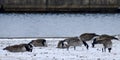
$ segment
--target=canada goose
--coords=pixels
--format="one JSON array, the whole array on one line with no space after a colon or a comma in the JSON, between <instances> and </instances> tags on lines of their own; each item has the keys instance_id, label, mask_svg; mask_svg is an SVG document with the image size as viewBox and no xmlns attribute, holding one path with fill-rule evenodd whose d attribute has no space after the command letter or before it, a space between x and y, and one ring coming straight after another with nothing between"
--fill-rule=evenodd
<instances>
[{"instance_id":1,"label":"canada goose","mask_svg":"<svg viewBox=\"0 0 120 60\"><path fill-rule=\"evenodd\" d=\"M106 53L106 48L108 48L108 51L111 52L112 46L112 41L110 40L105 39L105 41L103 38L102 40L98 40L94 41L93 45L96 44L103 44L102 52L105 51Z\"/></svg>"},{"instance_id":2,"label":"canada goose","mask_svg":"<svg viewBox=\"0 0 120 60\"><path fill-rule=\"evenodd\" d=\"M114 40L112 39L117 40L119 39L117 38L116 37L105 34L99 36L98 37L93 39L92 47L93 47L96 45L93 43L99 40ZM99 44L100 44L100 43L99 42Z\"/></svg>"},{"instance_id":3,"label":"canada goose","mask_svg":"<svg viewBox=\"0 0 120 60\"><path fill-rule=\"evenodd\" d=\"M20 44L18 45L14 45L5 47L3 50L6 50L10 52L23 52L27 51L32 52L33 46L30 44Z\"/></svg>"},{"instance_id":4,"label":"canada goose","mask_svg":"<svg viewBox=\"0 0 120 60\"><path fill-rule=\"evenodd\" d=\"M38 40L33 40L29 43L36 47L47 46L46 41L45 39L36 39Z\"/></svg>"},{"instance_id":5,"label":"canada goose","mask_svg":"<svg viewBox=\"0 0 120 60\"><path fill-rule=\"evenodd\" d=\"M104 48L102 48L102 51L106 51L106 48L108 48L108 51L111 52L112 46L112 41L111 40L113 39L118 40L118 38L116 38L113 36L106 35L102 35L100 36L99 37L94 39L92 45L93 48L95 44L103 44Z\"/></svg>"},{"instance_id":6,"label":"canada goose","mask_svg":"<svg viewBox=\"0 0 120 60\"><path fill-rule=\"evenodd\" d=\"M71 37L66 39L63 41L67 43L67 49L68 51L70 46L74 46L74 51L76 48L76 46L82 46L80 45L84 44L88 50L89 45L88 47L88 44L84 41L80 40L79 37Z\"/></svg>"}]
</instances>

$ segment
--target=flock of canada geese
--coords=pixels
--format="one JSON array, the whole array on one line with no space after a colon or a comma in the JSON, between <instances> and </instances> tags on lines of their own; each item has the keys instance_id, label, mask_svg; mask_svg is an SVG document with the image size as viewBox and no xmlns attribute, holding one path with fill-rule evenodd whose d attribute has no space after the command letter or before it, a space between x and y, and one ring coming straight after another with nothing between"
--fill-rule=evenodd
<instances>
[{"instance_id":1,"label":"flock of canada geese","mask_svg":"<svg viewBox=\"0 0 120 60\"><path fill-rule=\"evenodd\" d=\"M120 40L114 36L109 35L105 34L99 35L95 33L84 33L82 34L78 37L73 37L67 38L63 40L60 40L58 43L57 48L64 48L62 49L67 48L65 49L69 50L69 47L72 46L73 46L75 51L77 45L78 46L84 45L87 49L89 49L89 45L85 42L87 41L91 41L92 39L92 43L91 43L93 48L94 46L95 48L95 44L103 44L102 52L106 52L106 50L107 48L110 53L112 49L112 41L110 40ZM5 50L6 50L10 52L23 52L27 51L32 52L33 48L33 47L37 47L46 46L47 48L46 40L44 39L38 39L30 41L28 44L22 44L16 45L8 46L2 49Z\"/></svg>"}]
</instances>

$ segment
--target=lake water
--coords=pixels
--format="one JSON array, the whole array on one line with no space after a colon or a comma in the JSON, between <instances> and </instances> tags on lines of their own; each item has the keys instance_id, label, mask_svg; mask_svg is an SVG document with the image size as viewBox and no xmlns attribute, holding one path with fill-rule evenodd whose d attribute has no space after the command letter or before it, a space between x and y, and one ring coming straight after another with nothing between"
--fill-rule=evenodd
<instances>
[{"instance_id":1,"label":"lake water","mask_svg":"<svg viewBox=\"0 0 120 60\"><path fill-rule=\"evenodd\" d=\"M0 37L59 37L74 36L78 36L83 33L88 33L86 32L101 34L112 34L110 35L120 34L120 14L66 14L68 13L64 14L31 14L33 13L29 14L25 13L26 14L17 14L13 13L5 14L6 13L2 14L1 12L0 17Z\"/></svg>"}]
</instances>

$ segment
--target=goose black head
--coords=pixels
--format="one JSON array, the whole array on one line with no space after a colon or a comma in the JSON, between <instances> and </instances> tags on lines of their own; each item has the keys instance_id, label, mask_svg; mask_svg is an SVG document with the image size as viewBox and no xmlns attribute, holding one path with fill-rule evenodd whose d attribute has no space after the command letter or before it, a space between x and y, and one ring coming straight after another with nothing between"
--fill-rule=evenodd
<instances>
[{"instance_id":1,"label":"goose black head","mask_svg":"<svg viewBox=\"0 0 120 60\"><path fill-rule=\"evenodd\" d=\"M25 45L26 50L30 52L32 52L33 48L32 44L28 43L30 44Z\"/></svg>"}]
</instances>

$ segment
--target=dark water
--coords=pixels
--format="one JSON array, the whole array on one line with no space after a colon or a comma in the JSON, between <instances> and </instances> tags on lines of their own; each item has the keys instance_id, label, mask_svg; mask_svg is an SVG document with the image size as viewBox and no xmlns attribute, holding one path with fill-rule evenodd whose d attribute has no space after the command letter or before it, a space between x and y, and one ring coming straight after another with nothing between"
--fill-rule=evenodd
<instances>
[{"instance_id":1,"label":"dark water","mask_svg":"<svg viewBox=\"0 0 120 60\"><path fill-rule=\"evenodd\" d=\"M0 37L55 37L72 36L78 36L83 33L88 32L90 32L100 34L120 34L120 14L16 14L12 13L10 14L0 14Z\"/></svg>"}]
</instances>

